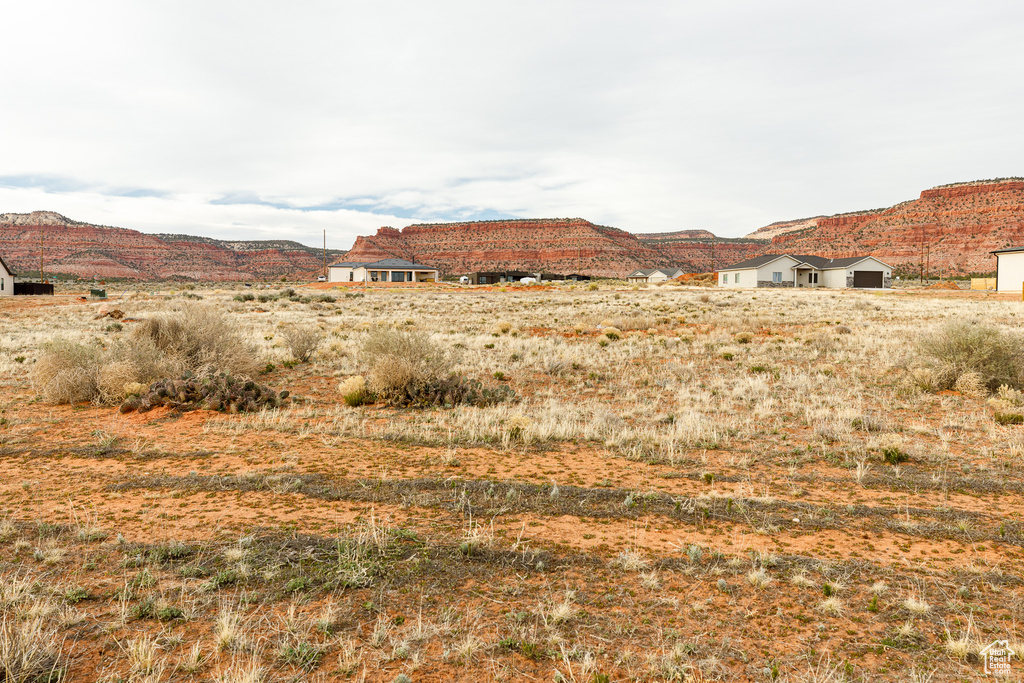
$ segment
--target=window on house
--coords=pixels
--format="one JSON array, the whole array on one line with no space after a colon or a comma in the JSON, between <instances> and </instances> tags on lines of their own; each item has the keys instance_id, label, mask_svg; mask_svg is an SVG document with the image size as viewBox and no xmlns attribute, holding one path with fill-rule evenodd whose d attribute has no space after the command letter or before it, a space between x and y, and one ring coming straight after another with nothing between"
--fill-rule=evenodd
<instances>
[{"instance_id":1,"label":"window on house","mask_svg":"<svg viewBox=\"0 0 1024 683\"><path fill-rule=\"evenodd\" d=\"M391 280L393 282L404 282L406 278L405 279L406 273L404 272L393 272Z\"/></svg>"},{"instance_id":2,"label":"window on house","mask_svg":"<svg viewBox=\"0 0 1024 683\"><path fill-rule=\"evenodd\" d=\"M773 272L772 275L772 281L775 283L781 283L782 281L782 272L780 271L778 272Z\"/></svg>"},{"instance_id":3,"label":"window on house","mask_svg":"<svg viewBox=\"0 0 1024 683\"><path fill-rule=\"evenodd\" d=\"M370 277L371 281L376 282L377 282L379 278L379 274L378 271L370 271Z\"/></svg>"},{"instance_id":4,"label":"window on house","mask_svg":"<svg viewBox=\"0 0 1024 683\"><path fill-rule=\"evenodd\" d=\"M739 284L740 282L740 273L735 273L734 276L734 282L735 284Z\"/></svg>"},{"instance_id":5,"label":"window on house","mask_svg":"<svg viewBox=\"0 0 1024 683\"><path fill-rule=\"evenodd\" d=\"M354 271L350 271L349 276L349 282L354 281Z\"/></svg>"},{"instance_id":6,"label":"window on house","mask_svg":"<svg viewBox=\"0 0 1024 683\"><path fill-rule=\"evenodd\" d=\"M727 284L728 282L728 274L724 273L722 275L722 282L723 284Z\"/></svg>"},{"instance_id":7,"label":"window on house","mask_svg":"<svg viewBox=\"0 0 1024 683\"><path fill-rule=\"evenodd\" d=\"M808 282L811 284L817 284L818 282L818 273L809 273L808 276Z\"/></svg>"}]
</instances>

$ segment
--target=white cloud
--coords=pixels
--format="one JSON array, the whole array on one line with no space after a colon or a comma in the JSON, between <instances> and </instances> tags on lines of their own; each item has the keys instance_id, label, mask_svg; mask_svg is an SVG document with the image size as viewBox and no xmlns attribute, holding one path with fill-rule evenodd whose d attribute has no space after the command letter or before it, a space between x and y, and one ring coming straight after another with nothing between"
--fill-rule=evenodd
<instances>
[{"instance_id":1,"label":"white cloud","mask_svg":"<svg viewBox=\"0 0 1024 683\"><path fill-rule=\"evenodd\" d=\"M1010 2L766 3L749 1L712 3L524 2L510 3L22 2L5 9L5 52L12 61L0 74L6 104L0 114L0 211L52 208L75 218L152 231L175 231L226 237L257 234L318 243L321 229L334 229L341 247L381 225L482 215L577 216L639 232L705 227L733 237L775 220L892 204L936 183L1018 174L1023 100L1016 69L1024 6ZM225 197L257 199L267 205L213 203ZM317 212L285 207L343 207Z\"/></svg>"}]
</instances>

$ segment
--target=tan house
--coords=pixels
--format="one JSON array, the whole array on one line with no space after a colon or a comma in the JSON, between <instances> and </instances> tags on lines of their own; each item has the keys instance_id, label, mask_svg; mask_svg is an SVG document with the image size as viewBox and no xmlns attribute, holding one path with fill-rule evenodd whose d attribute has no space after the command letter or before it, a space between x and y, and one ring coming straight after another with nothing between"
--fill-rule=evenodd
<instances>
[{"instance_id":1,"label":"tan house","mask_svg":"<svg viewBox=\"0 0 1024 683\"><path fill-rule=\"evenodd\" d=\"M805 287L884 289L891 288L892 267L871 256L859 256L836 259L805 255L769 254L740 262L719 270L718 286L735 288L760 287Z\"/></svg>"},{"instance_id":2,"label":"tan house","mask_svg":"<svg viewBox=\"0 0 1024 683\"><path fill-rule=\"evenodd\" d=\"M997 257L996 290L1001 291L1024 292L1024 247L1014 247L990 252Z\"/></svg>"},{"instance_id":3,"label":"tan house","mask_svg":"<svg viewBox=\"0 0 1024 683\"><path fill-rule=\"evenodd\" d=\"M10 296L14 295L14 281L15 275L0 256L0 296Z\"/></svg>"},{"instance_id":4,"label":"tan house","mask_svg":"<svg viewBox=\"0 0 1024 683\"><path fill-rule=\"evenodd\" d=\"M439 280L439 270L433 267L415 263L402 259L385 259L373 262L342 262L329 265L329 282L435 282Z\"/></svg>"}]
</instances>

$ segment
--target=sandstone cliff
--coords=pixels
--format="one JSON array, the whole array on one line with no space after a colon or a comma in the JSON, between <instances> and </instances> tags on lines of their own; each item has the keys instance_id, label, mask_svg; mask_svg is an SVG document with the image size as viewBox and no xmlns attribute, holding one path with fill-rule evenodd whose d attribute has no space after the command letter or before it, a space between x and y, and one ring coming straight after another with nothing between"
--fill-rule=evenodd
<instances>
[{"instance_id":1,"label":"sandstone cliff","mask_svg":"<svg viewBox=\"0 0 1024 683\"><path fill-rule=\"evenodd\" d=\"M871 254L906 272L917 272L925 254L932 273L955 274L985 273L995 270L995 258L988 252L1009 246L1024 246L1024 179L1013 178L948 185L923 191L918 199L904 202L888 208L819 218L806 228L772 237L771 251L785 251L834 257L851 254Z\"/></svg>"},{"instance_id":2,"label":"sandstone cliff","mask_svg":"<svg viewBox=\"0 0 1024 683\"><path fill-rule=\"evenodd\" d=\"M463 273L484 270L518 270L569 273L577 272L603 276L621 277L638 268L670 266L693 270L695 266L655 247L627 232L614 228L596 225L581 218L529 219L411 225L399 231L389 227L380 228L374 236L358 237L345 259L349 261L369 261L390 257L402 258L438 267L444 274Z\"/></svg>"},{"instance_id":3,"label":"sandstone cliff","mask_svg":"<svg viewBox=\"0 0 1024 683\"><path fill-rule=\"evenodd\" d=\"M181 235L150 235L127 229L93 225L69 219L53 212L40 211L27 214L0 214L0 254L12 269L19 273L39 273L40 235L42 239L44 273L70 275L86 278L123 278L140 280L175 279L221 281L315 276L323 262L320 250L289 241L253 242L231 242ZM343 252L332 251L327 258L334 259Z\"/></svg>"}]
</instances>

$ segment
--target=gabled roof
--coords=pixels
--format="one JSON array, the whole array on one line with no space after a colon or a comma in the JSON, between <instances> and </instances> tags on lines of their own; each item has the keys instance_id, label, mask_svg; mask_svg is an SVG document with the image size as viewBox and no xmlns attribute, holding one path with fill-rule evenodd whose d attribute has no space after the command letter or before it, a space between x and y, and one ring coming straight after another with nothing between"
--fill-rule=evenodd
<instances>
[{"instance_id":1,"label":"gabled roof","mask_svg":"<svg viewBox=\"0 0 1024 683\"><path fill-rule=\"evenodd\" d=\"M819 256L790 254L767 254L734 264L728 267L719 269L719 271L726 271L758 268L786 256L799 262L797 268L801 265L806 265L819 270L823 270L847 268L857 264L867 259L872 258L882 264L891 267L873 256L858 256L833 259Z\"/></svg>"},{"instance_id":2,"label":"gabled roof","mask_svg":"<svg viewBox=\"0 0 1024 683\"><path fill-rule=\"evenodd\" d=\"M671 279L683 273L682 269L678 268L659 268L657 269L640 269L632 272L626 277L649 277L656 273L662 273Z\"/></svg>"},{"instance_id":3,"label":"gabled roof","mask_svg":"<svg viewBox=\"0 0 1024 683\"><path fill-rule=\"evenodd\" d=\"M1018 252L1024 251L1024 245L1019 247L1009 247L1004 249L988 252L994 254L998 254Z\"/></svg>"},{"instance_id":4,"label":"gabled roof","mask_svg":"<svg viewBox=\"0 0 1024 683\"><path fill-rule=\"evenodd\" d=\"M416 263L403 259L388 258L372 262L341 262L329 265L329 267L343 267L356 268L363 267L373 269L403 269L426 270L438 270L435 267Z\"/></svg>"},{"instance_id":5,"label":"gabled roof","mask_svg":"<svg viewBox=\"0 0 1024 683\"><path fill-rule=\"evenodd\" d=\"M736 263L725 268L720 268L719 271L738 270L745 269L758 268L762 266L785 257L789 257L798 260L798 258L787 254L767 254Z\"/></svg>"},{"instance_id":6,"label":"gabled roof","mask_svg":"<svg viewBox=\"0 0 1024 683\"><path fill-rule=\"evenodd\" d=\"M15 274L13 270L11 270L4 260L0 256L0 263L4 268L12 277L16 276L16 272Z\"/></svg>"}]
</instances>

